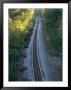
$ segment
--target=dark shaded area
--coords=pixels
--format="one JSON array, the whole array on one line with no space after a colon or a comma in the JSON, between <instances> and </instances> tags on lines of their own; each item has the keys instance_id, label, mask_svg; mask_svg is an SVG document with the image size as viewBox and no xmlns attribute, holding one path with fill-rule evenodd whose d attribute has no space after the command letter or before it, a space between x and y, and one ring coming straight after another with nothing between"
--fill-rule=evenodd
<instances>
[{"instance_id":1,"label":"dark shaded area","mask_svg":"<svg viewBox=\"0 0 71 90\"><path fill-rule=\"evenodd\" d=\"M70 0L2 0L2 2L6 3L4 2L9 3L13 2L16 3L66 3Z\"/></svg>"},{"instance_id":2,"label":"dark shaded area","mask_svg":"<svg viewBox=\"0 0 71 90\"><path fill-rule=\"evenodd\" d=\"M41 87L40 88L38 87L34 88L36 87L6 87L0 90L37 90L35 89L40 90L47 89L47 87L43 87L45 88ZM52 86L51 88L49 87L48 87L49 90L52 90ZM58 86L56 89L54 88L56 90L59 89ZM63 88L59 88L61 89L60 90L62 89L63 90Z\"/></svg>"},{"instance_id":3,"label":"dark shaded area","mask_svg":"<svg viewBox=\"0 0 71 90\"><path fill-rule=\"evenodd\" d=\"M70 77L70 72L69 72L70 71L70 67L69 67L70 66L70 60L71 60L70 58L71 57L71 1L69 2L69 6L68 6L68 61L69 63L68 63L68 72L69 74L68 74L68 85L70 85L71 82L69 78ZM70 60L69 60L70 59Z\"/></svg>"}]
</instances>

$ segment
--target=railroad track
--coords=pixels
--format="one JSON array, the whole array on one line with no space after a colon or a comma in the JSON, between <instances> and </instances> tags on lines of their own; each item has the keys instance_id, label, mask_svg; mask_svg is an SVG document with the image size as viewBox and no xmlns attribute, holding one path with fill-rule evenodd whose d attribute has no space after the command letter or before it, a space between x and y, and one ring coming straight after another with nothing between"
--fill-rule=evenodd
<instances>
[{"instance_id":1,"label":"railroad track","mask_svg":"<svg viewBox=\"0 0 71 90\"><path fill-rule=\"evenodd\" d=\"M33 42L33 65L34 77L35 81L43 81L42 75L40 67L39 60L38 61L39 57L38 59L37 46L37 32L40 21L39 23L39 16L36 23L36 28Z\"/></svg>"}]
</instances>

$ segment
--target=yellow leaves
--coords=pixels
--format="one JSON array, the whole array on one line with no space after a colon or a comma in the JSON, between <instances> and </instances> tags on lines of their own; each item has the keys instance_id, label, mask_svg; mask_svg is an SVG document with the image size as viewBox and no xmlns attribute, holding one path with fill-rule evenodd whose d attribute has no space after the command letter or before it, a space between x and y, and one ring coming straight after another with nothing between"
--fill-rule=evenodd
<instances>
[{"instance_id":1,"label":"yellow leaves","mask_svg":"<svg viewBox=\"0 0 71 90\"><path fill-rule=\"evenodd\" d=\"M16 28L20 28L21 24L20 20L16 20L15 22Z\"/></svg>"},{"instance_id":2,"label":"yellow leaves","mask_svg":"<svg viewBox=\"0 0 71 90\"><path fill-rule=\"evenodd\" d=\"M12 14L14 13L15 15L14 17L14 14L13 17L9 18L9 29L12 30L17 30L24 31L28 25L28 24L30 20L31 19L32 19L34 13L34 9L29 8L31 9L21 9L17 10L19 9L11 10ZM10 13L10 10L9 11ZM19 12L19 13L18 14L18 12Z\"/></svg>"}]
</instances>

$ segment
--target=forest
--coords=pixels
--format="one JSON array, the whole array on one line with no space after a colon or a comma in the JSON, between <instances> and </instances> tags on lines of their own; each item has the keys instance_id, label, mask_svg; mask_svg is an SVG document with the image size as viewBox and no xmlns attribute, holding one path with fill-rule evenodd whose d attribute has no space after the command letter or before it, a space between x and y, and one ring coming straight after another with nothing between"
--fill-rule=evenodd
<instances>
[{"instance_id":1,"label":"forest","mask_svg":"<svg viewBox=\"0 0 71 90\"><path fill-rule=\"evenodd\" d=\"M18 63L20 55L20 52L21 48L26 48L28 45L28 41L29 43L30 38L29 38L32 32L34 23L35 22L34 9L9 9L9 80L17 80L17 76L16 76L18 69L17 71L18 67L17 69L18 65Z\"/></svg>"},{"instance_id":2,"label":"forest","mask_svg":"<svg viewBox=\"0 0 71 90\"><path fill-rule=\"evenodd\" d=\"M48 50L51 55L53 55L57 56L62 55L62 9L44 9L40 12L42 13L43 23L43 30L45 34L46 41L48 45L47 46L49 47L46 47L50 50Z\"/></svg>"},{"instance_id":3,"label":"forest","mask_svg":"<svg viewBox=\"0 0 71 90\"><path fill-rule=\"evenodd\" d=\"M62 55L62 9L30 9L32 8L28 9L18 9L14 8L16 9L9 9L9 19L8 17L9 24L8 22L9 26L8 24L9 28L8 26L9 32L9 80L12 81L16 81L17 79L18 68L18 64L20 56L21 49L26 48L27 48L30 41L30 38L32 34L33 29L37 15L39 15L42 19L42 27L45 38L46 43L49 54L52 55L58 56ZM23 56L26 57L26 56L27 55Z\"/></svg>"}]
</instances>

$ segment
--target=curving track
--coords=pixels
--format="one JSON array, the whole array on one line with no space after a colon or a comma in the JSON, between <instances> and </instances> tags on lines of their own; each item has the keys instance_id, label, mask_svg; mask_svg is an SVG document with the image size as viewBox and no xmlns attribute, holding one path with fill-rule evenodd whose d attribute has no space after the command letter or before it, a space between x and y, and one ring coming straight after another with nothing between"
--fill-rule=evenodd
<instances>
[{"instance_id":1,"label":"curving track","mask_svg":"<svg viewBox=\"0 0 71 90\"><path fill-rule=\"evenodd\" d=\"M39 19L38 17L36 24L36 29L34 37L33 48L33 63L34 75L35 81L42 81L43 80L40 67L39 64L37 52L37 32L39 23Z\"/></svg>"},{"instance_id":2,"label":"curving track","mask_svg":"<svg viewBox=\"0 0 71 90\"><path fill-rule=\"evenodd\" d=\"M22 81L61 81L62 79L62 60L60 59L56 59L56 56L55 58L49 55L47 51L46 52L46 47L44 37L45 37L42 30L42 24L41 17L39 16L37 16L33 30L33 31L29 45L30 46L26 49L26 53L27 57L26 58L22 57L21 58L23 59L19 60L22 62L18 65L20 65L20 72L19 79Z\"/></svg>"}]
</instances>

